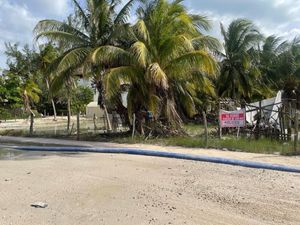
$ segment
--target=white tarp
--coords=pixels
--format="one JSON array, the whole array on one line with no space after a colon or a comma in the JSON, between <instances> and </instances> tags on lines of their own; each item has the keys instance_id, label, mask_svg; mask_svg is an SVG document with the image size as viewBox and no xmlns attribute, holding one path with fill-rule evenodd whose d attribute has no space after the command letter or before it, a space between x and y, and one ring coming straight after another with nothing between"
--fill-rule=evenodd
<instances>
[{"instance_id":1,"label":"white tarp","mask_svg":"<svg viewBox=\"0 0 300 225\"><path fill-rule=\"evenodd\" d=\"M279 117L278 112L282 105L282 93L280 90L277 94L277 96L273 98L267 99L261 101L261 107L263 107L263 114L270 124L274 125L279 128ZM251 125L255 125L255 117L259 112L258 107L259 109L260 103L258 102L253 102L255 103L250 103L246 108L246 121ZM249 112L247 112L247 111L251 111Z\"/></svg>"}]
</instances>

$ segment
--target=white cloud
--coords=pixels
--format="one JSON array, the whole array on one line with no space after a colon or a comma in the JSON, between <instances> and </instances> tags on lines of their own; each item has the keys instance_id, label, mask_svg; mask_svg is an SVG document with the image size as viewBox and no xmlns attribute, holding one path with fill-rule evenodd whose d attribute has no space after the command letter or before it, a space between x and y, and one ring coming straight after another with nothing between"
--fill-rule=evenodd
<instances>
[{"instance_id":1,"label":"white cloud","mask_svg":"<svg viewBox=\"0 0 300 225\"><path fill-rule=\"evenodd\" d=\"M29 11L34 15L38 17L59 17L64 15L68 10L68 0L25 0L27 1L21 0L14 0L13 2L22 7L27 9Z\"/></svg>"},{"instance_id":2,"label":"white cloud","mask_svg":"<svg viewBox=\"0 0 300 225\"><path fill-rule=\"evenodd\" d=\"M246 18L252 20L266 36L273 34L280 36L284 38L291 39L300 34L298 27L299 28L300 0L225 0L187 0L186 5L195 12L206 15L213 20L213 29L212 34L221 39L219 25L221 21L226 27L233 20L239 18Z\"/></svg>"},{"instance_id":3,"label":"white cloud","mask_svg":"<svg viewBox=\"0 0 300 225\"><path fill-rule=\"evenodd\" d=\"M0 22L1 20L0 27L0 54L2 59L4 58L3 53L4 55L4 42L18 42L23 43L31 41L31 37L32 29L37 22L37 18L34 18L26 8L20 7L19 5L10 2L6 0L0 0ZM5 63L1 59L0 64L0 68Z\"/></svg>"},{"instance_id":4,"label":"white cloud","mask_svg":"<svg viewBox=\"0 0 300 225\"><path fill-rule=\"evenodd\" d=\"M33 38L32 34L34 27L39 20L46 18L55 18L62 19L69 13L68 0L4 0L0 0L0 67L4 67L5 61L4 50L5 52L4 44L5 42L20 43L21 46L27 43L32 43Z\"/></svg>"}]
</instances>

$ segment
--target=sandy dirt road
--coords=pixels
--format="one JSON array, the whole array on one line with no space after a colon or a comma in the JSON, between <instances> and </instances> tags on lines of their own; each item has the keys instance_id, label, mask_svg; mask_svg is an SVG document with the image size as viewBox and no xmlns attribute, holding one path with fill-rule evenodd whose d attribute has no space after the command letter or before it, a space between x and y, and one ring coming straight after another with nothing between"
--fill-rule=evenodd
<instances>
[{"instance_id":1,"label":"sandy dirt road","mask_svg":"<svg viewBox=\"0 0 300 225\"><path fill-rule=\"evenodd\" d=\"M156 224L197 225L201 224L208 225L228 224L232 225L279 224L296 225L300 224L300 174L296 174L252 169L230 166L180 160L137 156L98 154L78 154L74 155L45 156L40 158L10 161L0 161L0 225L30 225L34 224L45 225L122 225L126 224L133 225ZM30 204L37 201L41 201L49 204L48 208L42 209L31 208Z\"/></svg>"}]
</instances>

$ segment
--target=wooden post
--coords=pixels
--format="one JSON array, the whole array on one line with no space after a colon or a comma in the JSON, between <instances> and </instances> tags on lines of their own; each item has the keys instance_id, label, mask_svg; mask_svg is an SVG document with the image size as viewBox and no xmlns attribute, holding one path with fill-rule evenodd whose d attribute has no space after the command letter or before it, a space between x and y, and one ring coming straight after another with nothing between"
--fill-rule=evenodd
<instances>
[{"instance_id":1,"label":"wooden post","mask_svg":"<svg viewBox=\"0 0 300 225\"><path fill-rule=\"evenodd\" d=\"M260 124L262 119L262 103L263 102L259 101L259 116L257 122L258 133L257 138L258 140L260 138L261 132Z\"/></svg>"},{"instance_id":2,"label":"wooden post","mask_svg":"<svg viewBox=\"0 0 300 225\"><path fill-rule=\"evenodd\" d=\"M284 142L285 141L289 140L287 139L286 126L286 117L287 119L286 114L286 108L284 105L284 109L282 115L283 132L284 136L283 134L284 138Z\"/></svg>"},{"instance_id":3,"label":"wooden post","mask_svg":"<svg viewBox=\"0 0 300 225\"><path fill-rule=\"evenodd\" d=\"M133 124L132 137L133 140L135 133L136 120L136 116L137 115L133 114Z\"/></svg>"},{"instance_id":4,"label":"wooden post","mask_svg":"<svg viewBox=\"0 0 300 225\"><path fill-rule=\"evenodd\" d=\"M96 114L94 112L93 118L94 130L95 132L97 128L96 123Z\"/></svg>"},{"instance_id":5,"label":"wooden post","mask_svg":"<svg viewBox=\"0 0 300 225\"><path fill-rule=\"evenodd\" d=\"M203 118L205 130L205 146L207 149L208 145L208 134L207 119L206 114L204 110L203 109L202 115L203 113Z\"/></svg>"},{"instance_id":6,"label":"wooden post","mask_svg":"<svg viewBox=\"0 0 300 225\"><path fill-rule=\"evenodd\" d=\"M31 136L33 133L33 129L34 119L34 115L31 111L30 114L30 128L29 132Z\"/></svg>"},{"instance_id":7,"label":"wooden post","mask_svg":"<svg viewBox=\"0 0 300 225\"><path fill-rule=\"evenodd\" d=\"M280 129L279 139L282 140L283 140L283 129L282 114L282 110L280 110L278 114L279 121Z\"/></svg>"},{"instance_id":8,"label":"wooden post","mask_svg":"<svg viewBox=\"0 0 300 225\"><path fill-rule=\"evenodd\" d=\"M222 129L220 117L221 109L221 104L219 101L219 112L217 113L219 113L218 117L219 123L219 138L222 139Z\"/></svg>"},{"instance_id":9,"label":"wooden post","mask_svg":"<svg viewBox=\"0 0 300 225\"><path fill-rule=\"evenodd\" d=\"M299 123L298 119L299 120L297 111L297 107L295 110L295 122L294 120L295 129L294 144L294 149L295 153L298 149L297 150L298 145L298 141L299 137L298 132L299 134Z\"/></svg>"},{"instance_id":10,"label":"wooden post","mask_svg":"<svg viewBox=\"0 0 300 225\"><path fill-rule=\"evenodd\" d=\"M68 109L67 120L67 130L69 133L70 129L71 117L71 102L70 97L68 97L68 101L67 105Z\"/></svg>"},{"instance_id":11,"label":"wooden post","mask_svg":"<svg viewBox=\"0 0 300 225\"><path fill-rule=\"evenodd\" d=\"M237 140L239 137L240 131L240 127L238 127L237 132Z\"/></svg>"},{"instance_id":12,"label":"wooden post","mask_svg":"<svg viewBox=\"0 0 300 225\"><path fill-rule=\"evenodd\" d=\"M80 138L80 113L78 110L77 115L77 139L79 142Z\"/></svg>"},{"instance_id":13,"label":"wooden post","mask_svg":"<svg viewBox=\"0 0 300 225\"><path fill-rule=\"evenodd\" d=\"M291 132L292 124L292 105L290 101L289 100L288 109L288 117L287 115L288 119L288 139L290 142L291 138L291 136L292 130Z\"/></svg>"}]
</instances>

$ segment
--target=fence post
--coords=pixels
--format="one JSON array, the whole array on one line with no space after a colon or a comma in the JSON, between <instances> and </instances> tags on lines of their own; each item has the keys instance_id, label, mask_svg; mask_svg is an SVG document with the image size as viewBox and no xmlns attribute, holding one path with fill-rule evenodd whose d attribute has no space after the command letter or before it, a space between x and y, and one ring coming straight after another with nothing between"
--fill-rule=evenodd
<instances>
[{"instance_id":1,"label":"fence post","mask_svg":"<svg viewBox=\"0 0 300 225\"><path fill-rule=\"evenodd\" d=\"M257 121L258 133L257 138L258 140L261 136L261 129L260 125L262 118L262 103L263 102L259 101L259 119Z\"/></svg>"},{"instance_id":2,"label":"fence post","mask_svg":"<svg viewBox=\"0 0 300 225\"><path fill-rule=\"evenodd\" d=\"M93 118L94 130L95 132L97 128L96 123L96 114L94 112Z\"/></svg>"},{"instance_id":3,"label":"fence post","mask_svg":"<svg viewBox=\"0 0 300 225\"><path fill-rule=\"evenodd\" d=\"M208 145L208 134L207 119L206 114L204 110L202 111L204 124L205 130L205 146L207 149Z\"/></svg>"},{"instance_id":4,"label":"fence post","mask_svg":"<svg viewBox=\"0 0 300 225\"><path fill-rule=\"evenodd\" d=\"M219 108L218 115L219 129L219 138L222 139L222 129L220 117L221 107L221 102L219 102Z\"/></svg>"},{"instance_id":5,"label":"fence post","mask_svg":"<svg viewBox=\"0 0 300 225\"><path fill-rule=\"evenodd\" d=\"M288 109L288 141L291 141L292 127L292 104L289 100Z\"/></svg>"},{"instance_id":6,"label":"fence post","mask_svg":"<svg viewBox=\"0 0 300 225\"><path fill-rule=\"evenodd\" d=\"M34 119L34 115L31 111L30 114L30 128L29 132L31 136L33 133L33 129Z\"/></svg>"},{"instance_id":7,"label":"fence post","mask_svg":"<svg viewBox=\"0 0 300 225\"><path fill-rule=\"evenodd\" d=\"M240 127L238 127L237 132L237 139L239 139L240 131Z\"/></svg>"},{"instance_id":8,"label":"fence post","mask_svg":"<svg viewBox=\"0 0 300 225\"><path fill-rule=\"evenodd\" d=\"M79 142L80 138L80 113L78 110L77 115L77 139Z\"/></svg>"},{"instance_id":9,"label":"fence post","mask_svg":"<svg viewBox=\"0 0 300 225\"><path fill-rule=\"evenodd\" d=\"M295 129L294 144L294 149L295 153L298 149L297 150L298 143L298 139L299 139L298 135L299 131L298 132L299 126L299 120L298 122L299 118L298 117L297 108L294 110L296 110L295 113L295 123L294 121Z\"/></svg>"}]
</instances>

